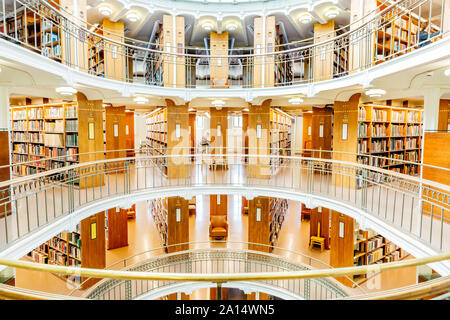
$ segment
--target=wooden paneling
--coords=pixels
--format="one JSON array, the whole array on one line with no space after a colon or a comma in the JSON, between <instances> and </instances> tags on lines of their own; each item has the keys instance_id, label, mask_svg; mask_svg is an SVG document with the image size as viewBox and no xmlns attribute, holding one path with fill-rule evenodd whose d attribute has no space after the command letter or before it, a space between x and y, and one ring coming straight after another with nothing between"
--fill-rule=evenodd
<instances>
[{"instance_id":1,"label":"wooden paneling","mask_svg":"<svg viewBox=\"0 0 450 320\"><path fill-rule=\"evenodd\" d=\"M311 208L310 221L310 236L317 236L318 226L319 221L320 223L320 237L324 238L325 249L329 249L330 229L330 209L322 207L317 207L312 209Z\"/></svg>"},{"instance_id":2,"label":"wooden paneling","mask_svg":"<svg viewBox=\"0 0 450 320\"><path fill-rule=\"evenodd\" d=\"M270 51L266 48L271 47L274 51L276 30L275 25L275 16L266 16L265 34L263 28L263 18L258 17L254 19L254 46L256 54L261 54ZM262 76L264 71L264 86L273 86L275 78L274 65L274 56L266 56L264 57L255 57L254 61L253 76L253 83L254 87L262 87Z\"/></svg>"},{"instance_id":3,"label":"wooden paneling","mask_svg":"<svg viewBox=\"0 0 450 320\"><path fill-rule=\"evenodd\" d=\"M424 145L423 164L446 168L450 168L450 148L442 146L447 146L450 140L450 132L425 132L424 137ZM444 185L450 185L450 175L442 170L440 169L423 166L423 179L434 181ZM442 215L442 208L434 206L433 209L433 217L440 220ZM423 210L424 214L429 215L432 210L429 202L423 202ZM449 222L450 216L450 206L446 205L443 215ZM428 193L424 193L424 198L427 198ZM443 192L436 188L435 192ZM434 201L428 198L432 203ZM438 206L442 206L441 202Z\"/></svg>"},{"instance_id":4,"label":"wooden paneling","mask_svg":"<svg viewBox=\"0 0 450 320\"><path fill-rule=\"evenodd\" d=\"M121 247L128 246L128 219L127 210L118 207L107 210L108 218L108 250L119 248Z\"/></svg>"},{"instance_id":5,"label":"wooden paneling","mask_svg":"<svg viewBox=\"0 0 450 320\"><path fill-rule=\"evenodd\" d=\"M310 113L303 113L303 120L302 145L302 149L313 149L312 146L312 114Z\"/></svg>"},{"instance_id":6,"label":"wooden paneling","mask_svg":"<svg viewBox=\"0 0 450 320\"><path fill-rule=\"evenodd\" d=\"M223 215L227 216L228 201L228 196L226 195L210 195L210 214L211 216L216 215ZM220 205L218 202L219 198L220 200Z\"/></svg>"},{"instance_id":7,"label":"wooden paneling","mask_svg":"<svg viewBox=\"0 0 450 320\"><path fill-rule=\"evenodd\" d=\"M249 139L248 132L248 128L249 114L246 112L242 114L242 129L243 139L244 153L248 155Z\"/></svg>"},{"instance_id":8,"label":"wooden paneling","mask_svg":"<svg viewBox=\"0 0 450 320\"><path fill-rule=\"evenodd\" d=\"M258 197L252 200L249 200L248 225L248 242L253 243L259 243L269 245L269 237L270 233L269 226L269 197ZM269 246L248 245L250 250L256 250L265 252L269 252ZM257 221L257 208L261 208L261 214L260 221Z\"/></svg>"},{"instance_id":9,"label":"wooden paneling","mask_svg":"<svg viewBox=\"0 0 450 320\"><path fill-rule=\"evenodd\" d=\"M118 107L114 107L105 107L105 111L106 115L105 119L106 123L105 125L106 141L106 152L107 150L106 159L122 158L126 155L122 152L109 152L107 151L119 150L123 150L127 148L126 123L125 106ZM118 128L115 130L114 128Z\"/></svg>"},{"instance_id":10,"label":"wooden paneling","mask_svg":"<svg viewBox=\"0 0 450 320\"><path fill-rule=\"evenodd\" d=\"M450 123L450 100L442 99L440 101L439 111L438 126L438 130L443 130L447 131L449 127Z\"/></svg>"},{"instance_id":11,"label":"wooden paneling","mask_svg":"<svg viewBox=\"0 0 450 320\"><path fill-rule=\"evenodd\" d=\"M105 231L105 212L101 212L97 214L82 220L81 223L81 238L82 248L81 253L82 267L87 268L91 268L102 269L106 267L106 254ZM85 287L88 287L102 279L92 279L86 283ZM94 234L91 229L96 229Z\"/></svg>"},{"instance_id":12,"label":"wooden paneling","mask_svg":"<svg viewBox=\"0 0 450 320\"><path fill-rule=\"evenodd\" d=\"M0 166L6 166L10 164L9 157L9 136L8 131L0 131L0 145L3 146L0 151ZM0 182L10 180L10 170L7 166L7 168L0 168ZM9 203L5 205L0 199L0 218L5 217L5 210L8 216L10 213L11 207ZM2 192L9 192L8 188L2 190L0 187L0 198L5 198L7 195Z\"/></svg>"},{"instance_id":13,"label":"wooden paneling","mask_svg":"<svg viewBox=\"0 0 450 320\"><path fill-rule=\"evenodd\" d=\"M182 16L176 16L175 21L176 42L174 46L179 54L184 53L185 41L185 18ZM182 55L178 55L176 58L176 87L180 88L184 88L185 86L186 71L185 64L185 57Z\"/></svg>"},{"instance_id":14,"label":"wooden paneling","mask_svg":"<svg viewBox=\"0 0 450 320\"><path fill-rule=\"evenodd\" d=\"M217 293L217 289L216 287L214 288L210 288L210 299L208 300L218 300ZM221 287L221 300L228 300L227 290L228 288Z\"/></svg>"},{"instance_id":15,"label":"wooden paneling","mask_svg":"<svg viewBox=\"0 0 450 320\"><path fill-rule=\"evenodd\" d=\"M180 54L184 53L185 40L184 33L185 24L184 17L180 16L175 17L175 19L170 15L163 15L163 43L161 43L162 48L165 52L180 53ZM163 61L164 77L164 87L179 87L183 88L185 85L185 67L184 56L180 55L175 57L171 55L169 56L165 56ZM176 79L174 76L174 68L176 68ZM175 27L174 24L174 19L175 21Z\"/></svg>"},{"instance_id":16,"label":"wooden paneling","mask_svg":"<svg viewBox=\"0 0 450 320\"><path fill-rule=\"evenodd\" d=\"M174 244L185 243L189 242L189 218L188 201L180 197L168 197L168 244L169 246ZM169 247L168 253L173 252L185 250L189 249L189 245L182 245L176 246ZM180 221L176 221L176 210L177 208L181 209L180 214Z\"/></svg>"},{"instance_id":17,"label":"wooden paneling","mask_svg":"<svg viewBox=\"0 0 450 320\"><path fill-rule=\"evenodd\" d=\"M195 153L195 127L196 113L194 112L190 112L189 115L189 125L190 143L190 153L193 154Z\"/></svg>"},{"instance_id":18,"label":"wooden paneling","mask_svg":"<svg viewBox=\"0 0 450 320\"><path fill-rule=\"evenodd\" d=\"M334 54L333 47L334 43L330 43L325 45L319 46L315 48L314 65L314 77L315 81L320 81L324 80L331 79L333 74L333 58ZM335 25L334 20L332 20L325 24L314 24L314 42L315 44L326 41L333 38L335 35L334 29Z\"/></svg>"},{"instance_id":19,"label":"wooden paneling","mask_svg":"<svg viewBox=\"0 0 450 320\"><path fill-rule=\"evenodd\" d=\"M334 106L334 110L333 141L333 151L339 151L344 153L338 153L340 152L333 153L333 160L356 162L356 158L355 153L357 152L358 130L358 106L360 97L359 93L351 96L348 102L335 101ZM333 183L339 186L342 184L342 176L338 173L333 179ZM347 140L342 140L342 130L343 124L347 124ZM354 178L349 185L353 189L355 185Z\"/></svg>"},{"instance_id":20,"label":"wooden paneling","mask_svg":"<svg viewBox=\"0 0 450 320\"><path fill-rule=\"evenodd\" d=\"M104 154L99 152L104 150L103 123L103 111L102 100L88 100L82 93L78 92L77 94L78 110L78 124L79 154L80 152L79 161L81 163L102 160L104 159ZM89 179L82 179L80 182L80 188L88 188L94 186L99 186L104 184L104 176L99 174ZM94 139L89 139L89 123L94 123Z\"/></svg>"},{"instance_id":21,"label":"wooden paneling","mask_svg":"<svg viewBox=\"0 0 450 320\"><path fill-rule=\"evenodd\" d=\"M216 88L228 88L228 59L224 57L219 57L217 58L210 58L210 71L211 87ZM228 56L228 32L224 32L220 34L214 32L210 32L210 52L211 56Z\"/></svg>"},{"instance_id":22,"label":"wooden paneling","mask_svg":"<svg viewBox=\"0 0 450 320\"><path fill-rule=\"evenodd\" d=\"M340 213L332 210L331 213L331 237L330 260L330 265L335 268L345 267L349 267L353 266L354 254L353 255L354 239L354 230L355 226L354 219ZM351 282L347 278L343 277L336 277L337 280L346 285L351 286ZM344 236L343 238L339 236L339 223L344 223Z\"/></svg>"},{"instance_id":23,"label":"wooden paneling","mask_svg":"<svg viewBox=\"0 0 450 320\"><path fill-rule=\"evenodd\" d=\"M332 124L333 108L321 108L313 107L312 120L312 149L317 150L323 150L330 151L332 146ZM318 154L314 152L313 157L327 159L331 159L331 152L324 152ZM321 125L322 127L322 135L320 135L321 131Z\"/></svg>"},{"instance_id":24,"label":"wooden paneling","mask_svg":"<svg viewBox=\"0 0 450 320\"><path fill-rule=\"evenodd\" d=\"M270 106L271 100L265 100L261 106L251 106L250 108L248 122L248 138L250 150L249 149L249 154L260 155L269 155L270 153L269 145L270 129ZM249 158L249 177L256 178L270 178L270 160L265 158L256 157L254 158ZM257 126L261 125L261 138L257 138Z\"/></svg>"},{"instance_id":25,"label":"wooden paneling","mask_svg":"<svg viewBox=\"0 0 450 320\"><path fill-rule=\"evenodd\" d=\"M125 80L127 73L125 62L125 54L121 52L121 48L114 43L105 40L105 51L104 55L105 61L104 65L105 67L105 77L107 78L119 80L120 79ZM106 18L104 18L102 23L103 29L103 35L107 38L121 42L125 41L124 40L124 21L113 22Z\"/></svg>"},{"instance_id":26,"label":"wooden paneling","mask_svg":"<svg viewBox=\"0 0 450 320\"><path fill-rule=\"evenodd\" d=\"M125 111L126 121L125 133L126 137L126 149L130 150L134 150L135 148L135 143L134 122L134 112L128 111L126 113ZM135 152L133 151L127 151L127 156L129 157L133 157L135 156Z\"/></svg>"},{"instance_id":27,"label":"wooden paneling","mask_svg":"<svg viewBox=\"0 0 450 320\"><path fill-rule=\"evenodd\" d=\"M189 117L188 108L185 106L176 106L172 100L166 100L167 104L167 149L168 155L181 155L188 154L190 145L189 130ZM186 169L183 165L188 159L184 157L172 157L168 159L168 178L183 178L187 174ZM180 124L180 137L177 139L176 132L176 126Z\"/></svg>"}]
</instances>

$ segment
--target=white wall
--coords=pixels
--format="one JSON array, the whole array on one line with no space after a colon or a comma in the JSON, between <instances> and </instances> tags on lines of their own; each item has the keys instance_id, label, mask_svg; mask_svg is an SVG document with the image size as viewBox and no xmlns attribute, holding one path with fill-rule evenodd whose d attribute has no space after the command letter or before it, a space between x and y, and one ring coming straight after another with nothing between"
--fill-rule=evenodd
<instances>
[{"instance_id":1,"label":"white wall","mask_svg":"<svg viewBox=\"0 0 450 320\"><path fill-rule=\"evenodd\" d=\"M295 116L292 131L293 129L292 136L292 142L291 142L293 150L301 150L302 148L302 142L303 136L302 138L303 128L303 117L301 116ZM293 152L293 155L295 155L295 152Z\"/></svg>"},{"instance_id":2,"label":"white wall","mask_svg":"<svg viewBox=\"0 0 450 320\"><path fill-rule=\"evenodd\" d=\"M146 127L145 116L142 114L136 114L135 112L134 121L135 141L135 148L138 149L141 144L141 140L143 143L146 139Z\"/></svg>"}]
</instances>

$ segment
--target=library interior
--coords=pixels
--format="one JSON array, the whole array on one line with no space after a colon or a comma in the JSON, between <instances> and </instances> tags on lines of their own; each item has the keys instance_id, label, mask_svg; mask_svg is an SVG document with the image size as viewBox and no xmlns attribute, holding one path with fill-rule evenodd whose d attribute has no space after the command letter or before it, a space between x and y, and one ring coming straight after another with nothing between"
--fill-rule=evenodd
<instances>
[{"instance_id":1,"label":"library interior","mask_svg":"<svg viewBox=\"0 0 450 320\"><path fill-rule=\"evenodd\" d=\"M0 265L0 300L450 300L450 0L158 0L0 0Z\"/></svg>"}]
</instances>

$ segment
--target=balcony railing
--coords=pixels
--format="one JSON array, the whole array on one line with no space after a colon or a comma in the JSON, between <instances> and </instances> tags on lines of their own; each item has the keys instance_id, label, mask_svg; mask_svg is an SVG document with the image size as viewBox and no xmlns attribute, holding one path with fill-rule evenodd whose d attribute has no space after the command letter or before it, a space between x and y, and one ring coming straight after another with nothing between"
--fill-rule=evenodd
<instances>
[{"instance_id":1,"label":"balcony railing","mask_svg":"<svg viewBox=\"0 0 450 320\"><path fill-rule=\"evenodd\" d=\"M69 217L76 223L80 213L92 212L92 206L101 203L106 209L119 203L133 203L144 197L148 199L174 195L190 197L196 194L208 194L212 192L241 194L245 196L262 196L267 195L296 199L306 203L310 199L325 201L330 205L338 206L342 213L363 212L412 239L436 252L448 252L450 243L449 204L450 186L383 169L355 163L327 159L292 156L283 156L244 154L200 154L188 155L181 152L170 155L156 156L139 155L135 157L103 160L69 166L11 180L0 183L0 209L3 214L0 220L0 249L5 250L24 239L35 236L45 227ZM441 174L449 175L449 169L441 168Z\"/></svg>"},{"instance_id":2,"label":"balcony railing","mask_svg":"<svg viewBox=\"0 0 450 320\"><path fill-rule=\"evenodd\" d=\"M159 87L190 88L258 88L297 85L341 77L369 68L413 51L441 38L449 32L443 28L449 23L443 20L450 18L444 15L442 1L422 0L401 0L379 8L378 13L374 13L361 22L347 26L350 30L343 29L330 39L317 43L312 43L315 39L311 39L259 48L233 48L226 56L210 55L210 50L203 48L177 47L126 39L115 40L114 36L102 35L81 26L69 15L64 15L56 8L45 1L29 0L0 0L0 38L10 41L72 68L98 77ZM216 68L225 69L226 78L216 78Z\"/></svg>"}]
</instances>

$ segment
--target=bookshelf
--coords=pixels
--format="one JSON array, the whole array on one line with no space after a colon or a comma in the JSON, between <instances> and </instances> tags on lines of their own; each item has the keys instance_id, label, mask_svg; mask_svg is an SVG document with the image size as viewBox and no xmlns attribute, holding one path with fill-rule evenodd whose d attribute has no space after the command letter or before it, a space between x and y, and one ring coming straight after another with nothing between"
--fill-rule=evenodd
<instances>
[{"instance_id":1,"label":"bookshelf","mask_svg":"<svg viewBox=\"0 0 450 320\"><path fill-rule=\"evenodd\" d=\"M421 148L423 131L422 118L422 110L410 108L393 107L384 105L364 104L359 104L359 94L355 94L346 102L336 102L334 108L333 145L333 151L347 152L347 154L333 153L333 160L356 162L402 173L413 175L419 174L419 166L414 163L410 164L400 163L399 160L415 162L420 162L422 152ZM361 186L361 175L351 183L356 188ZM338 186L341 182L340 177L336 176L333 180ZM383 158L369 158L369 156L381 157ZM344 127L346 132L345 138L343 135Z\"/></svg>"},{"instance_id":2,"label":"bookshelf","mask_svg":"<svg viewBox=\"0 0 450 320\"><path fill-rule=\"evenodd\" d=\"M291 59L289 55L283 54L277 54L273 57L275 57L274 70L275 86L284 86L291 85L294 77L293 70L293 64ZM284 39L282 34L280 30L280 26L276 24L275 29L275 42L274 47L276 52L287 50L287 48L281 44L286 43L286 39ZM269 59L273 59L273 58L269 56Z\"/></svg>"},{"instance_id":3,"label":"bookshelf","mask_svg":"<svg viewBox=\"0 0 450 320\"><path fill-rule=\"evenodd\" d=\"M82 267L82 259L81 252L82 248L81 239L81 229L80 224L78 224L75 231L71 232L64 232L60 233L27 254L27 257L35 262L39 263L64 266L78 267ZM76 283L80 283L81 279L80 276L71 276L54 274L58 276Z\"/></svg>"},{"instance_id":4,"label":"bookshelf","mask_svg":"<svg viewBox=\"0 0 450 320\"><path fill-rule=\"evenodd\" d=\"M75 103L59 103L55 104L48 104L29 106L11 107L12 131L12 157L13 163L18 163L43 160L46 158L61 157L68 156L68 157L16 166L12 174L20 176L28 175L62 167L68 164L74 164L79 162L78 156L75 155L79 153L78 124L79 120L77 110L79 106Z\"/></svg>"},{"instance_id":5,"label":"bookshelf","mask_svg":"<svg viewBox=\"0 0 450 320\"><path fill-rule=\"evenodd\" d=\"M291 147L292 125L291 118L285 114L275 109L271 108L270 111L270 129L269 133L270 145L270 154L280 156L291 156ZM280 159L272 158L271 163L272 169L276 169L278 166L284 162L284 159Z\"/></svg>"},{"instance_id":6,"label":"bookshelf","mask_svg":"<svg viewBox=\"0 0 450 320\"><path fill-rule=\"evenodd\" d=\"M167 131L168 127L167 114L167 108L162 109L158 109L146 116L146 133L147 145L149 149L148 154L152 156L165 155L167 154ZM167 163L164 158L160 158L154 160L156 164L161 170L164 175L167 175L168 171Z\"/></svg>"},{"instance_id":7,"label":"bookshelf","mask_svg":"<svg viewBox=\"0 0 450 320\"><path fill-rule=\"evenodd\" d=\"M104 78L125 80L124 79L127 75L126 63L124 54L120 52L115 44L104 40L101 36L121 42L123 42L124 36L124 23L120 21L118 22L113 22L106 18L104 18L101 24L95 27L92 32L87 35L88 51L88 73Z\"/></svg>"},{"instance_id":8,"label":"bookshelf","mask_svg":"<svg viewBox=\"0 0 450 320\"><path fill-rule=\"evenodd\" d=\"M410 51L405 48L412 47L418 44L419 22L419 16L414 14L408 15L398 9L389 11L389 14L384 16L378 29L374 34L373 49L374 55L373 59L376 60L376 64L380 63L408 52ZM388 6L382 2L377 0L376 3L380 11L385 9ZM432 23L430 33L438 32L438 29ZM429 17L427 16L421 18L421 24Z\"/></svg>"},{"instance_id":9,"label":"bookshelf","mask_svg":"<svg viewBox=\"0 0 450 320\"><path fill-rule=\"evenodd\" d=\"M409 253L375 232L371 230L361 230L356 220L332 210L331 219L331 235L330 258L330 263L332 267L346 267L377 264L396 261L403 259L410 254ZM352 280L359 284L367 280L367 274L357 275L349 276ZM336 277L339 281L348 286L352 285L350 281L343 277ZM340 236L340 223L343 237Z\"/></svg>"},{"instance_id":10,"label":"bookshelf","mask_svg":"<svg viewBox=\"0 0 450 320\"><path fill-rule=\"evenodd\" d=\"M288 210L288 202L286 199L276 198L269 198L269 243L271 247L270 251L272 251L274 246L275 246L286 214Z\"/></svg>"},{"instance_id":11,"label":"bookshelf","mask_svg":"<svg viewBox=\"0 0 450 320\"><path fill-rule=\"evenodd\" d=\"M152 217L156 227L159 233L162 245L166 247L169 243L168 238L168 198L158 198L147 201L147 206L148 212ZM167 247L166 250L167 252Z\"/></svg>"},{"instance_id":12,"label":"bookshelf","mask_svg":"<svg viewBox=\"0 0 450 320\"><path fill-rule=\"evenodd\" d=\"M421 141L423 133L422 116L422 111L417 109L388 107L389 106L371 105L358 105L358 132L357 153L389 158L387 159L371 158L369 163L368 157L358 156L356 161L360 163L383 168L406 174L415 175L419 174L419 166L414 164L405 164L396 160L402 160L420 163L421 157Z\"/></svg>"},{"instance_id":13,"label":"bookshelf","mask_svg":"<svg viewBox=\"0 0 450 320\"><path fill-rule=\"evenodd\" d=\"M333 78L336 78L344 76L348 74L349 65L348 50L348 37L341 37L338 42L334 42L333 70ZM335 35L338 36L343 34L347 31L338 29L335 31Z\"/></svg>"},{"instance_id":14,"label":"bookshelf","mask_svg":"<svg viewBox=\"0 0 450 320\"><path fill-rule=\"evenodd\" d=\"M159 23L158 27L158 31L155 35L152 48L157 52L151 52L146 55L145 59L145 83L152 85L161 86L164 82L164 66L163 68L164 56L159 52L164 50L164 32L163 23ZM148 47L150 49L150 43Z\"/></svg>"}]
</instances>

